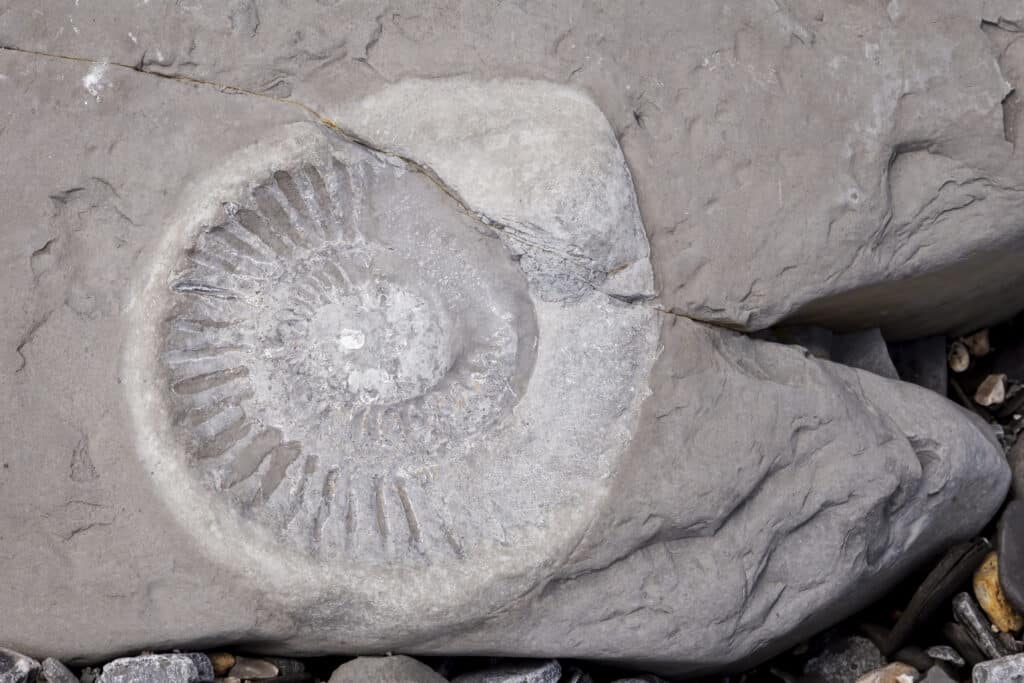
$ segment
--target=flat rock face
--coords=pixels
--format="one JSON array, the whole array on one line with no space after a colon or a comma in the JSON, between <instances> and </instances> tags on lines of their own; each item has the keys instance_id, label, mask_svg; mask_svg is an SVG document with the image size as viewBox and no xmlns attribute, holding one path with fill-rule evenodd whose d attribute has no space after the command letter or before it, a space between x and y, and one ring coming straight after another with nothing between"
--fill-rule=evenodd
<instances>
[{"instance_id":1,"label":"flat rock face","mask_svg":"<svg viewBox=\"0 0 1024 683\"><path fill-rule=\"evenodd\" d=\"M1024 244L1021 216L1024 161L1015 144L1024 122L1020 96L1024 49L1013 41L1024 20L1018 3L975 0L953 3L873 3L852 7L844 0L649 2L598 8L578 0L550 3L543 10L514 3L436 3L408 0L390 4L386 13L374 2L322 2L312 6L267 6L247 0L216 7L193 3L121 2L42 13L31 0L15 0L0 19L0 45L141 67L147 71L229 84L272 97L287 97L331 114L402 79L466 75L485 80L528 77L578 87L594 98L620 141L635 178L665 306L692 317L755 330L789 317L830 326L882 327L888 336L908 337L978 326L1024 306L1019 263ZM99 69L81 94L91 99L115 96ZM418 138L420 145L441 145L447 123ZM402 131L373 124L380 138L391 140ZM433 110L457 109L455 98Z\"/></svg>"},{"instance_id":2,"label":"flat rock face","mask_svg":"<svg viewBox=\"0 0 1024 683\"><path fill-rule=\"evenodd\" d=\"M984 426L937 394L692 319L759 328L801 308L811 322L889 324L877 315L846 317L854 306L807 308L871 282L886 296L904 296L898 279L939 270L999 243L1012 254L1014 197L1010 181L954 176L997 122L1005 86L971 6L941 20L938 39L890 4L889 11L695 3L684 18L675 6L616 13L558 5L542 16L514 8L375 12L357 3L291 12L243 2L212 9L167 5L158 35L143 5L37 14L27 2L0 14L0 92L11 105L0 127L5 147L0 349L0 529L1 643L79 663L126 651L245 641L279 653L375 652L466 653L603 658L690 674L763 658L854 610L940 547L978 531L1000 504L1010 479L1004 458ZM963 229L922 228L921 211L892 209L893 193L857 165L896 159L890 96L902 101L899 127L951 143L900 148L939 157L908 169L920 205ZM906 330L930 329L938 308L931 295L907 295ZM822 88L823 50L840 50L832 78L850 92ZM1014 160L1001 132L984 159ZM763 195L782 181L793 191L770 210ZM887 252L921 239L906 261ZM487 32L498 41L482 52L472 48ZM461 44L443 38L462 20ZM743 125L757 104L761 129ZM965 75L947 83L950 59ZM837 200L858 208L832 215ZM786 121L786 136L763 127ZM40 605L60 618L39 620Z\"/></svg>"}]
</instances>

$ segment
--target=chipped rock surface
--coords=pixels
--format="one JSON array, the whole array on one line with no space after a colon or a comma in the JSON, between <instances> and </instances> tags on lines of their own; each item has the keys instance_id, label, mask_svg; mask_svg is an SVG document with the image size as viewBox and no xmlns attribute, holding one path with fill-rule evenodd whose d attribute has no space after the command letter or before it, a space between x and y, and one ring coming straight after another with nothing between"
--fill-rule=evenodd
<instances>
[{"instance_id":1,"label":"chipped rock surface","mask_svg":"<svg viewBox=\"0 0 1024 683\"><path fill-rule=\"evenodd\" d=\"M777 652L862 606L943 546L976 533L1000 503L1010 480L1003 454L975 418L928 390L725 329L765 327L793 314L814 325L877 326L895 337L973 325L1011 305L1020 247L1017 157L1002 124L1008 73L992 42L1015 27L1013 10L967 2L949 8L813 3L694 3L598 8L563 2L535 12L518 6L346 3L277 7L153 2L46 11L14 1L0 14L0 123L3 230L0 345L0 530L10 529L0 555L0 641L77 664L160 644L245 642L274 654L393 651L605 658L680 675L741 666ZM61 608L62 620L38 620L40 604Z\"/></svg>"}]
</instances>

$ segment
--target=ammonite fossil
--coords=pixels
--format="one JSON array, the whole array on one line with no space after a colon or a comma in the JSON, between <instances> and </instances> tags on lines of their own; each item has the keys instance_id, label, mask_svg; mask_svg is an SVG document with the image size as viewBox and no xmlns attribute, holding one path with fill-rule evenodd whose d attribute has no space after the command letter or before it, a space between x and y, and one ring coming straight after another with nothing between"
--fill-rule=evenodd
<instances>
[{"instance_id":1,"label":"ammonite fossil","mask_svg":"<svg viewBox=\"0 0 1024 683\"><path fill-rule=\"evenodd\" d=\"M561 302L533 296L534 287L498 227L482 223L427 176L399 160L300 126L284 138L241 153L217 179L194 189L200 197L170 229L147 280L128 367L143 446L161 491L185 520L224 548L301 567L311 576L352 575L356 565L455 567L476 555L508 554L516 562L542 562L562 521L583 513L598 481L624 447L652 352L651 311L614 300L601 292Z\"/></svg>"}]
</instances>

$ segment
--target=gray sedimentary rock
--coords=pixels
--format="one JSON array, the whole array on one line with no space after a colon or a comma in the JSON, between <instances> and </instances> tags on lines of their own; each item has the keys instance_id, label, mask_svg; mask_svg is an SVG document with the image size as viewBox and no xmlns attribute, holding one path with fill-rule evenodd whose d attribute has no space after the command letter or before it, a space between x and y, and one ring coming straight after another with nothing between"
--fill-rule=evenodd
<instances>
[{"instance_id":1,"label":"gray sedimentary rock","mask_svg":"<svg viewBox=\"0 0 1024 683\"><path fill-rule=\"evenodd\" d=\"M420 2L413 13L348 3L329 9L175 7L153 34L146 9L127 2L60 17L14 2L1 15L0 89L9 108L2 122L4 234L0 339L2 528L15 528L0 555L0 636L78 663L157 643L241 641L279 653L412 651L604 658L686 673L740 665L780 650L865 603L942 546L975 533L999 505L1009 480L1002 453L976 420L937 394L685 317L759 328L800 309L812 323L889 325L896 334L933 328L941 302L892 280L945 272L955 254L970 261L997 243L1007 256L1016 250L1010 148L990 135L1005 89L975 8L886 10L828 3L824 14L708 1L680 7L580 10L556 3L549 18L461 8L465 42L424 39L452 20ZM972 269L946 296L973 299L991 285ZM65 606L65 619L41 621L30 607L42 595ZM650 84L621 82L635 58L659 67ZM853 303L812 309L816 302L854 290ZM514 26L523 43L510 39L492 24ZM692 45L674 57L665 45Z\"/></svg>"},{"instance_id":2,"label":"gray sedimentary rock","mask_svg":"<svg viewBox=\"0 0 1024 683\"><path fill-rule=\"evenodd\" d=\"M179 654L154 654L121 658L110 662L104 666L97 683L200 683L200 674L192 658Z\"/></svg>"},{"instance_id":3,"label":"gray sedimentary rock","mask_svg":"<svg viewBox=\"0 0 1024 683\"><path fill-rule=\"evenodd\" d=\"M561 679L562 669L558 661L552 660L548 662L508 664L461 675L454 679L452 683L557 683Z\"/></svg>"},{"instance_id":4,"label":"gray sedimentary rock","mask_svg":"<svg viewBox=\"0 0 1024 683\"><path fill-rule=\"evenodd\" d=\"M11 650L0 648L0 683L34 683L40 668L39 663L31 658Z\"/></svg>"},{"instance_id":5,"label":"gray sedimentary rock","mask_svg":"<svg viewBox=\"0 0 1024 683\"><path fill-rule=\"evenodd\" d=\"M51 658L47 658L42 661L41 666L41 672L44 678L47 683L79 683L79 679L65 666L58 660Z\"/></svg>"},{"instance_id":6,"label":"gray sedimentary rock","mask_svg":"<svg viewBox=\"0 0 1024 683\"><path fill-rule=\"evenodd\" d=\"M976 664L972 670L972 683L1021 683L1024 679L1024 655L1018 654Z\"/></svg>"},{"instance_id":7,"label":"gray sedimentary rock","mask_svg":"<svg viewBox=\"0 0 1024 683\"><path fill-rule=\"evenodd\" d=\"M364 681L378 681L382 683L446 683L446 679L424 664L412 658L400 655L384 657L360 657L345 663L335 670L328 683L360 683Z\"/></svg>"}]
</instances>

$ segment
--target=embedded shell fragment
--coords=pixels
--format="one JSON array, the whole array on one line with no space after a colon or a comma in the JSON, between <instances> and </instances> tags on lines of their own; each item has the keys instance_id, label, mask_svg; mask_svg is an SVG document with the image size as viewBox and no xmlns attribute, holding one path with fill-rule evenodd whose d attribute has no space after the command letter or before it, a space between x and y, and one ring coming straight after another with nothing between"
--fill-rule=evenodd
<instances>
[{"instance_id":1,"label":"embedded shell fragment","mask_svg":"<svg viewBox=\"0 0 1024 683\"><path fill-rule=\"evenodd\" d=\"M227 164L219 178L196 185L206 196L168 232L137 308L136 341L129 348L140 448L156 469L161 491L187 523L218 528L233 552L261 557L267 575L295 587L293 566L307 567L311 591L338 590L325 576L346 576L356 592L363 589L351 567L375 569L381 560L434 572L514 547L527 568L556 551L545 520L570 512L584 524L586 497L628 443L655 353L656 314L652 309L622 303L582 282L572 296L555 302L536 295L542 279L570 281L562 272L521 271L522 249L513 254L495 228L481 224L421 173L411 172L399 158L377 155L310 125L298 125ZM568 328L580 335L578 345L564 345ZM568 543L580 527L563 525ZM483 571L475 580L487 586L494 579Z\"/></svg>"}]
</instances>

